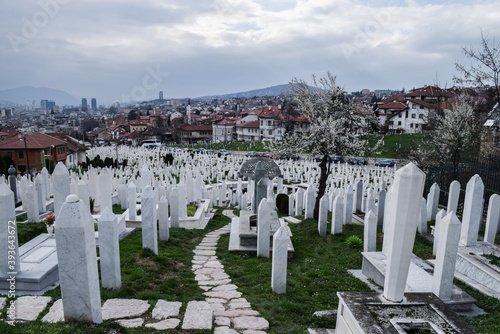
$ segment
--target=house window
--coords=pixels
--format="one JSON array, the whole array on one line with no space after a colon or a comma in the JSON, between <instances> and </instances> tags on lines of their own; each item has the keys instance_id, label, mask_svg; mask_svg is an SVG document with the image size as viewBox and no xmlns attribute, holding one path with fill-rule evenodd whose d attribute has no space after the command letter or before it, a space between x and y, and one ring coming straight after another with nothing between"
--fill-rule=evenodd
<instances>
[{"instance_id":1,"label":"house window","mask_svg":"<svg viewBox=\"0 0 500 334\"><path fill-rule=\"evenodd\" d=\"M272 135L272 130L268 130L268 134L271 135Z\"/></svg>"},{"instance_id":2,"label":"house window","mask_svg":"<svg viewBox=\"0 0 500 334\"><path fill-rule=\"evenodd\" d=\"M416 114L411 114L411 118L416 118Z\"/></svg>"},{"instance_id":3,"label":"house window","mask_svg":"<svg viewBox=\"0 0 500 334\"><path fill-rule=\"evenodd\" d=\"M413 123L411 123L410 126L410 128L413 128Z\"/></svg>"},{"instance_id":4,"label":"house window","mask_svg":"<svg viewBox=\"0 0 500 334\"><path fill-rule=\"evenodd\" d=\"M23 159L24 157L24 152L22 151L18 151L18 157L19 159Z\"/></svg>"},{"instance_id":5,"label":"house window","mask_svg":"<svg viewBox=\"0 0 500 334\"><path fill-rule=\"evenodd\" d=\"M263 120L262 119L260 123L262 127L264 124Z\"/></svg>"},{"instance_id":6,"label":"house window","mask_svg":"<svg viewBox=\"0 0 500 334\"><path fill-rule=\"evenodd\" d=\"M414 104L412 104L412 109L416 109L416 105Z\"/></svg>"},{"instance_id":7,"label":"house window","mask_svg":"<svg viewBox=\"0 0 500 334\"><path fill-rule=\"evenodd\" d=\"M401 126L402 122L400 121L398 121L398 126Z\"/></svg>"},{"instance_id":8,"label":"house window","mask_svg":"<svg viewBox=\"0 0 500 334\"><path fill-rule=\"evenodd\" d=\"M400 118L402 118L402 114L401 113L397 116Z\"/></svg>"},{"instance_id":9,"label":"house window","mask_svg":"<svg viewBox=\"0 0 500 334\"><path fill-rule=\"evenodd\" d=\"M422 115L421 113L419 116L419 119L423 119L424 117L423 113Z\"/></svg>"},{"instance_id":10,"label":"house window","mask_svg":"<svg viewBox=\"0 0 500 334\"><path fill-rule=\"evenodd\" d=\"M389 121L389 125L393 125L395 123L393 121Z\"/></svg>"},{"instance_id":11,"label":"house window","mask_svg":"<svg viewBox=\"0 0 500 334\"><path fill-rule=\"evenodd\" d=\"M272 125L272 121L270 120L268 120L268 126L271 126Z\"/></svg>"},{"instance_id":12,"label":"house window","mask_svg":"<svg viewBox=\"0 0 500 334\"><path fill-rule=\"evenodd\" d=\"M420 106L420 109L424 109L424 106Z\"/></svg>"}]
</instances>

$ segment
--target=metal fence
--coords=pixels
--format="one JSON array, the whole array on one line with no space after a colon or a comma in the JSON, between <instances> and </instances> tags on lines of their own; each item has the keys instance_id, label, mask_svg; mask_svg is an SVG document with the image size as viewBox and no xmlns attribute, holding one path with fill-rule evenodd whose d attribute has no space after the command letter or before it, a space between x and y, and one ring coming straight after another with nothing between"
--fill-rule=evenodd
<instances>
[{"instance_id":1,"label":"metal fence","mask_svg":"<svg viewBox=\"0 0 500 334\"><path fill-rule=\"evenodd\" d=\"M458 214L462 211L467 183L471 177L477 174L481 177L485 187L484 198L484 210L486 210L490 196L495 193L500 195L500 157L496 156L490 155L487 163L481 163L477 161L469 160L464 159L457 168L449 164L441 163L437 166L429 167L426 178L424 197L427 195L433 183L437 183L440 188L440 195L439 199L440 205L446 207L448 198L449 186L452 181L456 180L460 182L461 189L459 201Z\"/></svg>"}]
</instances>

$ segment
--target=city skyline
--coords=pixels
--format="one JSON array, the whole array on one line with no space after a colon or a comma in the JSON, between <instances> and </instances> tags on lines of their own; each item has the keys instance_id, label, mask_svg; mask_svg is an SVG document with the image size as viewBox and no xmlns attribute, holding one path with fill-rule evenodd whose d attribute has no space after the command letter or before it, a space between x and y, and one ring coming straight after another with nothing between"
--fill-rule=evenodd
<instances>
[{"instance_id":1,"label":"city skyline","mask_svg":"<svg viewBox=\"0 0 500 334\"><path fill-rule=\"evenodd\" d=\"M462 47L480 48L481 31L492 40L500 34L500 7L486 1L363 1L359 0L269 1L218 0L200 3L192 1L170 1L166 3L155 0L140 3L129 1L90 1L83 3L65 0L30 1L8 4L0 15L2 20L0 50L1 73L0 90L26 85L61 89L76 97L95 97L102 104L155 99L161 89L165 98L184 98L244 91L287 83L294 77L310 80L312 74L323 77L328 70L337 76L338 83L348 91L358 91L362 89L409 89L425 85L438 84L443 87L452 87L456 61L468 63L461 52Z\"/></svg>"}]
</instances>

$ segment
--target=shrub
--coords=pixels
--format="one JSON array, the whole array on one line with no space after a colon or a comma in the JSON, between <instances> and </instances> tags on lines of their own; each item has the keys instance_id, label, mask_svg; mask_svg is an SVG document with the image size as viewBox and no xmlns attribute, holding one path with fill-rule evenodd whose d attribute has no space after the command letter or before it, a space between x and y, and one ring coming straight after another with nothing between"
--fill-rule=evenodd
<instances>
[{"instance_id":1,"label":"shrub","mask_svg":"<svg viewBox=\"0 0 500 334\"><path fill-rule=\"evenodd\" d=\"M360 248L363 246L363 242L361 238L357 236L353 235L349 237L348 237L346 241L346 244L351 248Z\"/></svg>"},{"instance_id":2,"label":"shrub","mask_svg":"<svg viewBox=\"0 0 500 334\"><path fill-rule=\"evenodd\" d=\"M187 208L187 216L191 216L190 217L194 216L194 215L196 211L196 206L192 205L188 205Z\"/></svg>"},{"instance_id":3,"label":"shrub","mask_svg":"<svg viewBox=\"0 0 500 334\"><path fill-rule=\"evenodd\" d=\"M164 163L168 165L172 165L174 160L174 158L173 154L169 153L167 154L163 157L163 159Z\"/></svg>"},{"instance_id":4,"label":"shrub","mask_svg":"<svg viewBox=\"0 0 500 334\"><path fill-rule=\"evenodd\" d=\"M278 194L277 198L276 199L276 205L279 212L287 215L289 210L289 197L285 194Z\"/></svg>"},{"instance_id":5,"label":"shrub","mask_svg":"<svg viewBox=\"0 0 500 334\"><path fill-rule=\"evenodd\" d=\"M89 200L90 212L93 212L94 210L95 199L91 197L89 197Z\"/></svg>"}]
</instances>

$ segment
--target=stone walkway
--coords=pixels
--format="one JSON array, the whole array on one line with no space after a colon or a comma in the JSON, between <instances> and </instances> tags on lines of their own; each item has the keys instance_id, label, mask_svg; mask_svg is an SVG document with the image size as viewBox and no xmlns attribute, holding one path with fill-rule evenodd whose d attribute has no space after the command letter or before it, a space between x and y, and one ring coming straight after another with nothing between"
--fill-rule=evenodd
<instances>
[{"instance_id":1,"label":"stone walkway","mask_svg":"<svg viewBox=\"0 0 500 334\"><path fill-rule=\"evenodd\" d=\"M110 299L105 301L102 307L102 320L115 320L121 325L128 328L143 327L152 328L160 330L176 328L180 326L183 329L214 329L214 334L263 334L269 326L268 321L262 317L259 317L259 313L251 308L250 304L242 295L226 273L216 255L216 248L220 235L230 233L230 224L219 229L208 233L194 251L193 263L192 267L199 285L204 291L205 301L192 301L187 304L186 311L182 320L179 312L182 306L182 302L168 302L164 300L158 300L150 316L145 316L151 305L148 301L133 299ZM52 301L52 297L38 296L23 296L16 299L16 321L34 321L44 312ZM55 301L41 321L51 323L64 321L61 299ZM0 310L6 307L6 298L0 298ZM231 210L226 210L222 213L229 217L235 217Z\"/></svg>"},{"instance_id":2,"label":"stone walkway","mask_svg":"<svg viewBox=\"0 0 500 334\"><path fill-rule=\"evenodd\" d=\"M252 309L250 304L246 299L241 297L242 293L237 291L238 287L232 283L230 277L225 272L222 265L216 255L216 249L219 238L222 234L226 234L230 232L230 223L221 229L208 233L205 237L195 249L192 268L196 275L195 279L203 290L206 297L205 301L209 304L213 313L215 329L214 334L233 334L237 333L248 334L255 334L266 333L264 330L268 328L269 324L267 320L259 316L258 312ZM223 214L231 218L234 217L232 210L224 210Z\"/></svg>"}]
</instances>

